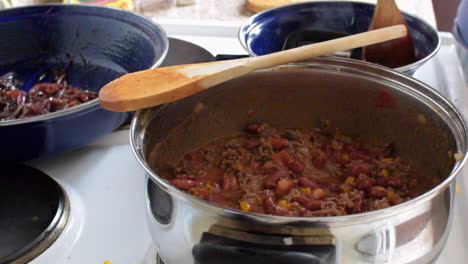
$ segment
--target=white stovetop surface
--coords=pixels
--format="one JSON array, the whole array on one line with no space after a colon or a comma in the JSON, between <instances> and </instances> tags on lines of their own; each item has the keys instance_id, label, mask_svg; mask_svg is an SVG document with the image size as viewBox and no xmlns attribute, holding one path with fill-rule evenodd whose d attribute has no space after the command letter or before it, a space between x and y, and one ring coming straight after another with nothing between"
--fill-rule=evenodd
<instances>
[{"instance_id":1,"label":"white stovetop surface","mask_svg":"<svg viewBox=\"0 0 468 264\"><path fill-rule=\"evenodd\" d=\"M115 264L132 264L155 263L143 260L153 245L152 245L145 218L146 204L145 198L146 184L145 173L133 156L129 143L128 131L117 131L88 146L79 150L32 162L31 164L47 173L59 181L69 195L71 206L70 220L65 230L51 247L30 263L35 264L101 264L108 260ZM437 57L424 66L415 76L441 91L459 106L464 114L468 116L467 106L463 105L468 97L464 81L461 77L454 46L449 34L444 34L444 45ZM465 227L468 206L467 202L468 186L467 181L459 177L460 192L457 194L454 220L448 243L437 263L460 263L468 258L467 243L468 231ZM245 54L235 38L227 37L205 37L173 35L168 33L172 36L191 41L204 47L214 54Z\"/></svg>"}]
</instances>

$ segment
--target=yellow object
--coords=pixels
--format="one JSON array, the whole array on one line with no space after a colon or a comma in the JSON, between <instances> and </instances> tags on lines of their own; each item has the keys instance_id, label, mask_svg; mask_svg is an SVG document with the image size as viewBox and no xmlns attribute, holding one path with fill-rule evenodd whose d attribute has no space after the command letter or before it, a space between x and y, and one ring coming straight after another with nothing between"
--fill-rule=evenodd
<instances>
[{"instance_id":1,"label":"yellow object","mask_svg":"<svg viewBox=\"0 0 468 264\"><path fill-rule=\"evenodd\" d=\"M456 194L458 194L462 191L460 191L460 187L457 181L456 186Z\"/></svg>"},{"instance_id":2,"label":"yellow object","mask_svg":"<svg viewBox=\"0 0 468 264\"><path fill-rule=\"evenodd\" d=\"M241 201L240 204L241 211L242 210L247 212L251 210L251 207L249 203L247 202L249 201Z\"/></svg>"},{"instance_id":3,"label":"yellow object","mask_svg":"<svg viewBox=\"0 0 468 264\"><path fill-rule=\"evenodd\" d=\"M311 188L302 188L300 189L301 193L308 194L312 193L311 192Z\"/></svg>"},{"instance_id":4,"label":"yellow object","mask_svg":"<svg viewBox=\"0 0 468 264\"><path fill-rule=\"evenodd\" d=\"M349 154L345 153L344 154L343 152L342 157L344 160L348 160L349 158Z\"/></svg>"},{"instance_id":5,"label":"yellow object","mask_svg":"<svg viewBox=\"0 0 468 264\"><path fill-rule=\"evenodd\" d=\"M394 159L392 158L385 158L380 161L391 161Z\"/></svg>"},{"instance_id":6,"label":"yellow object","mask_svg":"<svg viewBox=\"0 0 468 264\"><path fill-rule=\"evenodd\" d=\"M63 0L64 3L79 4L84 4L99 5L119 8L131 11L134 11L134 5L133 0Z\"/></svg>"},{"instance_id":7,"label":"yellow object","mask_svg":"<svg viewBox=\"0 0 468 264\"><path fill-rule=\"evenodd\" d=\"M105 263L103 264L114 264L108 260L107 260L103 262Z\"/></svg>"},{"instance_id":8,"label":"yellow object","mask_svg":"<svg viewBox=\"0 0 468 264\"><path fill-rule=\"evenodd\" d=\"M387 198L390 199L396 194L392 191L389 191L387 194Z\"/></svg>"},{"instance_id":9,"label":"yellow object","mask_svg":"<svg viewBox=\"0 0 468 264\"><path fill-rule=\"evenodd\" d=\"M283 207L288 207L288 203L284 200L281 200L278 202L278 206L279 205Z\"/></svg>"},{"instance_id":10,"label":"yellow object","mask_svg":"<svg viewBox=\"0 0 468 264\"><path fill-rule=\"evenodd\" d=\"M388 177L389 175L389 171L385 169L384 168L381 172L381 173L384 177Z\"/></svg>"},{"instance_id":11,"label":"yellow object","mask_svg":"<svg viewBox=\"0 0 468 264\"><path fill-rule=\"evenodd\" d=\"M345 183L351 186L354 184L355 178L350 176L348 176L345 181Z\"/></svg>"},{"instance_id":12,"label":"yellow object","mask_svg":"<svg viewBox=\"0 0 468 264\"><path fill-rule=\"evenodd\" d=\"M341 186L341 189L345 192L349 192L351 190L351 186L347 185L349 184L345 184Z\"/></svg>"},{"instance_id":13,"label":"yellow object","mask_svg":"<svg viewBox=\"0 0 468 264\"><path fill-rule=\"evenodd\" d=\"M250 11L255 12L260 12L264 10L276 7L283 5L295 3L311 1L309 0L247 0L247 7Z\"/></svg>"},{"instance_id":14,"label":"yellow object","mask_svg":"<svg viewBox=\"0 0 468 264\"><path fill-rule=\"evenodd\" d=\"M206 183L206 187L207 189L211 189L212 187L213 186L209 183Z\"/></svg>"}]
</instances>

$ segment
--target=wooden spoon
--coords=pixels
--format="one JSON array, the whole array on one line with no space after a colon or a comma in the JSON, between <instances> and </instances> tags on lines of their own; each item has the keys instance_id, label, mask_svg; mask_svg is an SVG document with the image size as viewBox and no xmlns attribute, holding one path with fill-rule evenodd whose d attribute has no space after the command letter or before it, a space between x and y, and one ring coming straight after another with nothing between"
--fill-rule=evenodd
<instances>
[{"instance_id":1,"label":"wooden spoon","mask_svg":"<svg viewBox=\"0 0 468 264\"><path fill-rule=\"evenodd\" d=\"M288 63L300 61L314 57L355 48L403 37L407 35L406 26L400 25L345 37L261 56L232 60L158 68L127 74L105 85L100 91L99 96L101 106L106 109L116 111L132 111L174 101L188 96L231 79L235 78L256 70L268 68Z\"/></svg>"},{"instance_id":2,"label":"wooden spoon","mask_svg":"<svg viewBox=\"0 0 468 264\"><path fill-rule=\"evenodd\" d=\"M408 29L409 28L404 17L400 11L394 0L377 0L377 4L369 30L373 30L387 27L395 25L405 25L408 31L408 33L406 37L386 42L368 46L364 48L364 54L365 60L392 68L396 68L410 64L416 61L415 56L415 51L413 41Z\"/></svg>"}]
</instances>

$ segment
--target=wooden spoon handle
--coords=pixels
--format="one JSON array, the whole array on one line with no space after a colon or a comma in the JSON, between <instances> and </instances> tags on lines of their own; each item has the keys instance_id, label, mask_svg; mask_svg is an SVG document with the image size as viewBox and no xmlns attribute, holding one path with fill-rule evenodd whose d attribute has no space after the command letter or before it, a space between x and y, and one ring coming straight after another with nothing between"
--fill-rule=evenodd
<instances>
[{"instance_id":1,"label":"wooden spoon handle","mask_svg":"<svg viewBox=\"0 0 468 264\"><path fill-rule=\"evenodd\" d=\"M322 55L364 46L403 37L407 34L406 27L401 25L376 30L359 34L301 47L267 55L233 60L176 66L146 70L125 75L111 82L101 89L99 96L101 106L106 109L116 111L131 111L174 101L188 96L221 83L235 78L256 70L268 68L280 65L304 60Z\"/></svg>"},{"instance_id":2,"label":"wooden spoon handle","mask_svg":"<svg viewBox=\"0 0 468 264\"><path fill-rule=\"evenodd\" d=\"M352 49L378 43L403 37L407 35L407 29L403 24L358 34L336 39L304 46L288 50L282 52L274 53L262 56L256 57L249 62L249 66L254 70L262 69L284 64L303 60L340 51Z\"/></svg>"}]
</instances>

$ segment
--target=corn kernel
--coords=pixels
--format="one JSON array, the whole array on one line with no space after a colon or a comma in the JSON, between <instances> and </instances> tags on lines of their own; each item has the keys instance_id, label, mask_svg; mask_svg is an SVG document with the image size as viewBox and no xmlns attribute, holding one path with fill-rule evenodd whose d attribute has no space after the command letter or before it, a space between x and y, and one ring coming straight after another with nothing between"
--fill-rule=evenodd
<instances>
[{"instance_id":1,"label":"corn kernel","mask_svg":"<svg viewBox=\"0 0 468 264\"><path fill-rule=\"evenodd\" d=\"M301 193L306 194L310 194L311 192L311 188L301 188L300 191Z\"/></svg>"},{"instance_id":2,"label":"corn kernel","mask_svg":"<svg viewBox=\"0 0 468 264\"><path fill-rule=\"evenodd\" d=\"M209 183L206 183L205 187L208 189L211 189L212 187L213 186Z\"/></svg>"},{"instance_id":3,"label":"corn kernel","mask_svg":"<svg viewBox=\"0 0 468 264\"><path fill-rule=\"evenodd\" d=\"M350 186L352 186L354 184L355 178L350 176L348 176L345 181L346 184Z\"/></svg>"},{"instance_id":4,"label":"corn kernel","mask_svg":"<svg viewBox=\"0 0 468 264\"><path fill-rule=\"evenodd\" d=\"M288 207L288 203L284 200L280 200L278 203L278 205L280 205L282 207Z\"/></svg>"},{"instance_id":5,"label":"corn kernel","mask_svg":"<svg viewBox=\"0 0 468 264\"><path fill-rule=\"evenodd\" d=\"M237 161L235 164L235 168L239 170L243 169L242 168L242 165L240 161Z\"/></svg>"},{"instance_id":6,"label":"corn kernel","mask_svg":"<svg viewBox=\"0 0 468 264\"><path fill-rule=\"evenodd\" d=\"M103 264L111 264L113 263L107 260L103 262L105 263Z\"/></svg>"},{"instance_id":7,"label":"corn kernel","mask_svg":"<svg viewBox=\"0 0 468 264\"><path fill-rule=\"evenodd\" d=\"M389 199L394 198L392 197L396 194L392 191L389 191L387 194L387 198Z\"/></svg>"},{"instance_id":8,"label":"corn kernel","mask_svg":"<svg viewBox=\"0 0 468 264\"><path fill-rule=\"evenodd\" d=\"M385 158L380 161L386 162L393 161L393 158Z\"/></svg>"},{"instance_id":9,"label":"corn kernel","mask_svg":"<svg viewBox=\"0 0 468 264\"><path fill-rule=\"evenodd\" d=\"M389 171L387 169L383 169L382 171L381 169L381 173L384 177L388 177L389 175Z\"/></svg>"},{"instance_id":10,"label":"corn kernel","mask_svg":"<svg viewBox=\"0 0 468 264\"><path fill-rule=\"evenodd\" d=\"M351 186L350 186L346 184L345 184L341 186L341 189L345 192L349 192L351 190Z\"/></svg>"},{"instance_id":11,"label":"corn kernel","mask_svg":"<svg viewBox=\"0 0 468 264\"><path fill-rule=\"evenodd\" d=\"M343 153L342 156L343 159L345 160L349 160L349 154L347 153Z\"/></svg>"},{"instance_id":12,"label":"corn kernel","mask_svg":"<svg viewBox=\"0 0 468 264\"><path fill-rule=\"evenodd\" d=\"M241 210L249 212L247 211L250 211L251 207L249 203L247 202L249 201L242 201L241 203L240 201L240 206Z\"/></svg>"}]
</instances>

